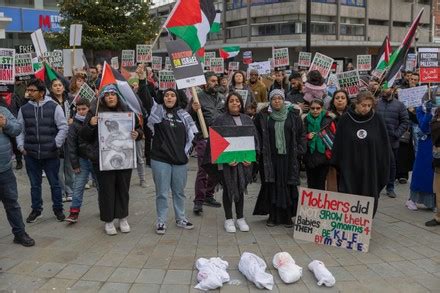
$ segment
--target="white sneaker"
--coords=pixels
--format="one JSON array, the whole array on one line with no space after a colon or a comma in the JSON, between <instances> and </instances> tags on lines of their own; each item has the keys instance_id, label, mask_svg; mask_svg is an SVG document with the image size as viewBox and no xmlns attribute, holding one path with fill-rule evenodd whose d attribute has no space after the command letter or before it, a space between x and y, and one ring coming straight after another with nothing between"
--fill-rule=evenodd
<instances>
[{"instance_id":1,"label":"white sneaker","mask_svg":"<svg viewBox=\"0 0 440 293\"><path fill-rule=\"evenodd\" d=\"M413 201L409 199L409 200L406 201L405 205L409 210L413 210L414 211L418 210L417 206Z\"/></svg>"},{"instance_id":2,"label":"white sneaker","mask_svg":"<svg viewBox=\"0 0 440 293\"><path fill-rule=\"evenodd\" d=\"M241 219L237 219L236 222L240 231L244 232L248 232L250 229L244 218L239 218Z\"/></svg>"},{"instance_id":3,"label":"white sneaker","mask_svg":"<svg viewBox=\"0 0 440 293\"><path fill-rule=\"evenodd\" d=\"M147 185L145 180L141 180L140 182L140 186L143 188L145 188L149 186Z\"/></svg>"},{"instance_id":4,"label":"white sneaker","mask_svg":"<svg viewBox=\"0 0 440 293\"><path fill-rule=\"evenodd\" d=\"M130 231L130 227L128 223L127 218L124 218L119 220L119 227L121 231L121 232L125 233L129 233Z\"/></svg>"},{"instance_id":5,"label":"white sneaker","mask_svg":"<svg viewBox=\"0 0 440 293\"><path fill-rule=\"evenodd\" d=\"M236 231L236 229L235 224L233 219L228 219L227 221L226 219L224 225L226 232L231 233L235 233Z\"/></svg>"},{"instance_id":6,"label":"white sneaker","mask_svg":"<svg viewBox=\"0 0 440 293\"><path fill-rule=\"evenodd\" d=\"M117 233L117 231L113 223L114 222L108 222L106 223L105 224L105 231L107 235L116 235Z\"/></svg>"},{"instance_id":7,"label":"white sneaker","mask_svg":"<svg viewBox=\"0 0 440 293\"><path fill-rule=\"evenodd\" d=\"M90 184L86 183L84 187L86 189L90 189L91 188Z\"/></svg>"}]
</instances>

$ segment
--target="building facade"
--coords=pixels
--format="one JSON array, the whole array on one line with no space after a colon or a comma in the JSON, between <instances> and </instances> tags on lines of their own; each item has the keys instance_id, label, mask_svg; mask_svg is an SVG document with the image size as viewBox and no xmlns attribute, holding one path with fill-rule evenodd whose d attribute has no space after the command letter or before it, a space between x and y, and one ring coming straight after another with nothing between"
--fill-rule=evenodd
<instances>
[{"instance_id":1,"label":"building facade","mask_svg":"<svg viewBox=\"0 0 440 293\"><path fill-rule=\"evenodd\" d=\"M432 41L431 28L432 24L431 9L431 0L312 0L311 30L312 34L311 43L313 51L317 51L347 62L352 61L358 54L376 54L386 35L389 35L393 45L397 46L404 37L412 20L421 8L425 8L417 35L417 43L424 46L430 45ZM222 11L222 31L214 35L210 35L206 50L216 49L226 44L238 45L244 50L251 49L255 60L266 60L271 56L271 47L289 47L290 56L291 60L297 60L298 52L304 50L306 38L306 0L226 0L216 2L216 7ZM165 20L174 4L168 4L151 10L151 12ZM159 45L159 51L164 49L164 43L168 38L167 34L163 32Z\"/></svg>"}]
</instances>

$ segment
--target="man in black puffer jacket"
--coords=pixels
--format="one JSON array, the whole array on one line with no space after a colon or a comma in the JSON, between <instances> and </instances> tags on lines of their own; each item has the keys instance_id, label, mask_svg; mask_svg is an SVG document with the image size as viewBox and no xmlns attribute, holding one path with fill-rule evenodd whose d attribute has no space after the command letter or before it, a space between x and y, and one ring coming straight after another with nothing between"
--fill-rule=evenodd
<instances>
[{"instance_id":1,"label":"man in black puffer jacket","mask_svg":"<svg viewBox=\"0 0 440 293\"><path fill-rule=\"evenodd\" d=\"M65 220L71 223L76 223L78 219L79 214L82 203L85 186L88 181L90 173L91 174L96 183L96 179L92 164L88 157L88 153L94 152L90 145L82 137L78 135L80 128L82 127L87 114L90 108L90 102L86 99L83 98L76 102L76 114L73 119L73 123L69 127L67 141L69 153L65 156L69 156L72 168L76 175L74 180L72 201L70 209L70 214Z\"/></svg>"},{"instance_id":2,"label":"man in black puffer jacket","mask_svg":"<svg viewBox=\"0 0 440 293\"><path fill-rule=\"evenodd\" d=\"M387 196L394 198L396 197L396 193L394 191L394 183L396 175L396 160L399 147L399 139L408 128L409 126L409 118L407 110L403 103L394 98L394 94L395 88L385 89L381 92L376 109L378 114L384 118L391 146L390 155L391 160L390 169L390 180L386 187Z\"/></svg>"}]
</instances>

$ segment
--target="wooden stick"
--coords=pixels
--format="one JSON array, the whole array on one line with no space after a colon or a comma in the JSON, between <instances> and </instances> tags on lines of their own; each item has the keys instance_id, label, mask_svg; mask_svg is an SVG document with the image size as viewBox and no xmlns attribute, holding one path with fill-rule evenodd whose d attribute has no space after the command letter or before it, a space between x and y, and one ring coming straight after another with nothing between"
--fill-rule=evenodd
<instances>
[{"instance_id":1,"label":"wooden stick","mask_svg":"<svg viewBox=\"0 0 440 293\"><path fill-rule=\"evenodd\" d=\"M197 114L199 122L200 127L204 138L208 138L209 136L207 128L203 114L201 109L202 108L198 109ZM198 97L198 95L195 87L191 87L193 97L193 101L198 103L199 105L200 103Z\"/></svg>"},{"instance_id":2,"label":"wooden stick","mask_svg":"<svg viewBox=\"0 0 440 293\"><path fill-rule=\"evenodd\" d=\"M431 101L431 84L429 81L428 86L428 101Z\"/></svg>"}]
</instances>

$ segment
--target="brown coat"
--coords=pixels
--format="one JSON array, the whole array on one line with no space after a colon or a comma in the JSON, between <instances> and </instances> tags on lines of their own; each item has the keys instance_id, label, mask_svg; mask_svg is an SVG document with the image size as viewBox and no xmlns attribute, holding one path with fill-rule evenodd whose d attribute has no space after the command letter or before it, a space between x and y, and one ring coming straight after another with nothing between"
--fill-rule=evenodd
<instances>
[{"instance_id":1,"label":"brown coat","mask_svg":"<svg viewBox=\"0 0 440 293\"><path fill-rule=\"evenodd\" d=\"M253 83L248 83L249 86L253 92L255 99L256 102L259 103L263 103L268 101L267 93L267 89L264 83L258 80L256 83L252 84Z\"/></svg>"}]
</instances>

